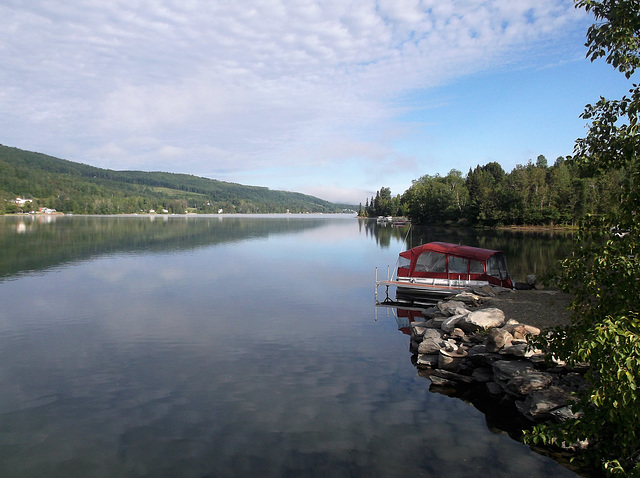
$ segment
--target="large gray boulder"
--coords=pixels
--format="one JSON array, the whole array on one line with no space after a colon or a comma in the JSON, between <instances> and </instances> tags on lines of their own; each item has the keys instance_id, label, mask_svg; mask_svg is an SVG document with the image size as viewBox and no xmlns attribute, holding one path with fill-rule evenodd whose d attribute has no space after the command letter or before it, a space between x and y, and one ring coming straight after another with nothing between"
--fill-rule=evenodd
<instances>
[{"instance_id":1,"label":"large gray boulder","mask_svg":"<svg viewBox=\"0 0 640 478\"><path fill-rule=\"evenodd\" d=\"M438 354L440 350L446 347L445 343L442 339L438 338L430 337L425 337L419 345L418 348L418 354Z\"/></svg>"},{"instance_id":2,"label":"large gray boulder","mask_svg":"<svg viewBox=\"0 0 640 478\"><path fill-rule=\"evenodd\" d=\"M468 314L470 311L466 307L466 306L463 302L455 300L451 300L447 301L442 301L437 304L437 307L443 315L447 316L456 315L461 315Z\"/></svg>"},{"instance_id":3,"label":"large gray boulder","mask_svg":"<svg viewBox=\"0 0 640 478\"><path fill-rule=\"evenodd\" d=\"M427 338L440 339L442 338L443 332L439 329L429 328L428 330L427 328L423 334L423 340Z\"/></svg>"},{"instance_id":4,"label":"large gray boulder","mask_svg":"<svg viewBox=\"0 0 640 478\"><path fill-rule=\"evenodd\" d=\"M481 330L486 330L492 328L502 327L505 322L505 315L502 310L495 308L485 308L487 309L482 309L471 312L467 315L457 324L464 332L475 332Z\"/></svg>"},{"instance_id":5,"label":"large gray boulder","mask_svg":"<svg viewBox=\"0 0 640 478\"><path fill-rule=\"evenodd\" d=\"M459 323L463 321L466 315L457 314L449 317L442 322L441 327L442 330L447 333L452 333L455 328L457 328Z\"/></svg>"},{"instance_id":6,"label":"large gray boulder","mask_svg":"<svg viewBox=\"0 0 640 478\"><path fill-rule=\"evenodd\" d=\"M522 415L532 421L539 421L556 418L553 413L560 410L566 411L565 407L570 403L573 399L569 392L558 386L551 386L543 390L535 391L528 395L524 401L517 401L516 406Z\"/></svg>"},{"instance_id":7,"label":"large gray boulder","mask_svg":"<svg viewBox=\"0 0 640 478\"><path fill-rule=\"evenodd\" d=\"M514 377L524 375L532 372L535 370L533 365L529 361L513 360L504 360L502 361L496 361L492 367L494 375L497 381L507 382Z\"/></svg>"},{"instance_id":8,"label":"large gray boulder","mask_svg":"<svg viewBox=\"0 0 640 478\"><path fill-rule=\"evenodd\" d=\"M553 377L550 373L534 371L513 377L505 384L504 389L507 393L520 396L526 395L536 391L541 390L549 386L553 381Z\"/></svg>"}]
</instances>

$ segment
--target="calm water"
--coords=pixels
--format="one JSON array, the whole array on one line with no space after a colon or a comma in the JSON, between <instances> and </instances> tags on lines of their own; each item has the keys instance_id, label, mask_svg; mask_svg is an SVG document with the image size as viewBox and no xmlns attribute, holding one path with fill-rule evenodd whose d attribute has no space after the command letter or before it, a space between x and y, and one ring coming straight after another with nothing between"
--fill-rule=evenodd
<instances>
[{"instance_id":1,"label":"calm water","mask_svg":"<svg viewBox=\"0 0 640 478\"><path fill-rule=\"evenodd\" d=\"M411 361L407 337L398 331L395 320L376 316L373 298L374 269L394 264L407 232L339 216L222 217L61 217L50 220L0 217L0 477L224 477L228 476L435 477L538 477L575 475L505 435L489 431L483 413L457 399L429 392L429 381L419 376ZM513 275L518 279L530 272L543 272L543 262L567 252L568 238L415 228L406 241L447 240L507 250Z\"/></svg>"}]
</instances>

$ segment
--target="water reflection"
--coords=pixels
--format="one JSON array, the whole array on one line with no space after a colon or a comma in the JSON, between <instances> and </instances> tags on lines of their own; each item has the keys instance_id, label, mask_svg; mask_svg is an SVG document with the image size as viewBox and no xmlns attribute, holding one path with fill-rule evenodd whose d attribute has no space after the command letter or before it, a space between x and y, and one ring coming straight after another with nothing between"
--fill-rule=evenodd
<instances>
[{"instance_id":1,"label":"water reflection","mask_svg":"<svg viewBox=\"0 0 640 478\"><path fill-rule=\"evenodd\" d=\"M301 218L289 216L252 217L242 216L170 216L166 215L132 216L84 216L32 215L28 216L10 216L0 217L0 279L27 272L39 271L64 264L87 260L100 256L121 253L138 253L146 251L160 252L192 249L214 245L263 238L275 235L298 233L326 226L326 218L311 215Z\"/></svg>"},{"instance_id":2,"label":"water reflection","mask_svg":"<svg viewBox=\"0 0 640 478\"><path fill-rule=\"evenodd\" d=\"M573 232L565 230L540 230L532 231L510 230L484 230L460 227L406 226L400 227L392 227L380 224L373 220L361 219L360 227L383 249L389 249L391 245L401 244L401 250L394 251L388 258L392 268L397 258L397 253L433 241L446 242L503 251L506 253L509 271L514 279L519 282L524 282L526 275L535 274L542 277L553 276L558 266L558 261L569 256L573 246Z\"/></svg>"},{"instance_id":3,"label":"water reflection","mask_svg":"<svg viewBox=\"0 0 640 478\"><path fill-rule=\"evenodd\" d=\"M371 321L372 271L388 255L356 220L305 218L155 218L62 218L50 224L25 223L28 232L19 235L15 219L0 221L2 274L12 279L0 281L0 476L40 477L97 476L140 477L312 476L363 477L418 476L468 477L567 476L561 468L505 436L487 431L484 415L459 400L430 392L407 358L406 342L393 323ZM30 253L35 248L28 262L12 257Z\"/></svg>"}]
</instances>

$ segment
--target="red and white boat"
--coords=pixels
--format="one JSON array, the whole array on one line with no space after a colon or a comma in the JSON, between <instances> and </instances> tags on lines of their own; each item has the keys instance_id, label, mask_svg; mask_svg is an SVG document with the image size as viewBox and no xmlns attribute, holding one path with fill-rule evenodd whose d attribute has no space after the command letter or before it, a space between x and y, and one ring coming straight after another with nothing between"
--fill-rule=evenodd
<instances>
[{"instance_id":1,"label":"red and white boat","mask_svg":"<svg viewBox=\"0 0 640 478\"><path fill-rule=\"evenodd\" d=\"M466 290L489 285L513 289L514 285L508 272L505 254L499 251L441 242L431 242L400 253L396 270L393 275L385 280L378 280L376 271L376 302L379 285L387 286L387 300L389 287L393 286L397 287L396 296L421 296L435 299L448 297Z\"/></svg>"}]
</instances>

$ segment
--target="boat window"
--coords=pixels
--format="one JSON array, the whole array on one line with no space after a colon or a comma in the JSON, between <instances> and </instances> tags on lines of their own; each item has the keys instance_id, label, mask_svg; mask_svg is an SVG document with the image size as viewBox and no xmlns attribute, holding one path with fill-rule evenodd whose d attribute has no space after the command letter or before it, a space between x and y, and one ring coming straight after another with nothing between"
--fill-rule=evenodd
<instances>
[{"instance_id":1,"label":"boat window","mask_svg":"<svg viewBox=\"0 0 640 478\"><path fill-rule=\"evenodd\" d=\"M500 274L498 262L496 256L491 256L493 257L490 257L487 264L488 264L488 274L495 277L500 277Z\"/></svg>"},{"instance_id":2,"label":"boat window","mask_svg":"<svg viewBox=\"0 0 640 478\"><path fill-rule=\"evenodd\" d=\"M470 273L475 274L483 274L484 272L484 267L482 262L471 260L470 263Z\"/></svg>"},{"instance_id":3,"label":"boat window","mask_svg":"<svg viewBox=\"0 0 640 478\"><path fill-rule=\"evenodd\" d=\"M466 274L468 271L468 267L469 259L452 256L449 256L448 260L449 262L448 267L449 265L449 273L462 273Z\"/></svg>"},{"instance_id":4,"label":"boat window","mask_svg":"<svg viewBox=\"0 0 640 478\"><path fill-rule=\"evenodd\" d=\"M506 261L504 255L500 254L493 256L489 258L488 263L489 275L505 280L508 278L508 274L506 266Z\"/></svg>"},{"instance_id":5,"label":"boat window","mask_svg":"<svg viewBox=\"0 0 640 478\"><path fill-rule=\"evenodd\" d=\"M446 268L445 255L440 253L434 252L424 252L418 257L415 268L415 271L426 272L439 272L446 273Z\"/></svg>"},{"instance_id":6,"label":"boat window","mask_svg":"<svg viewBox=\"0 0 640 478\"><path fill-rule=\"evenodd\" d=\"M497 257L500 273L500 278L505 281L509 277L507 268L506 263L506 258L503 254L499 254L495 257Z\"/></svg>"},{"instance_id":7,"label":"boat window","mask_svg":"<svg viewBox=\"0 0 640 478\"><path fill-rule=\"evenodd\" d=\"M410 268L411 261L410 260L410 259L400 256L399 257L398 264L398 268Z\"/></svg>"}]
</instances>

